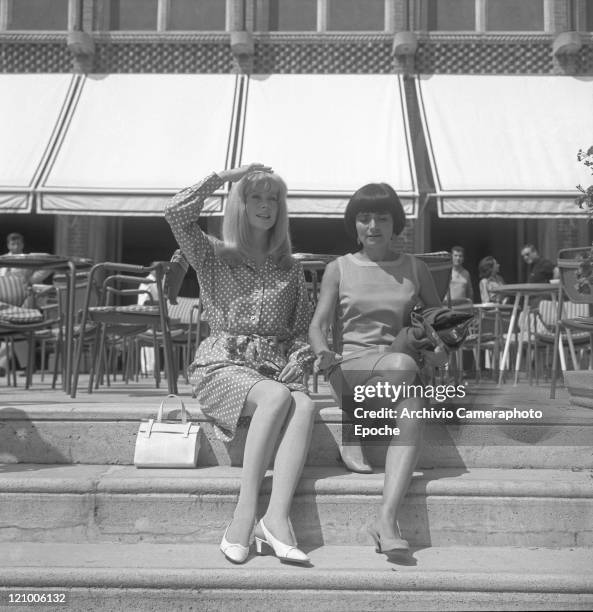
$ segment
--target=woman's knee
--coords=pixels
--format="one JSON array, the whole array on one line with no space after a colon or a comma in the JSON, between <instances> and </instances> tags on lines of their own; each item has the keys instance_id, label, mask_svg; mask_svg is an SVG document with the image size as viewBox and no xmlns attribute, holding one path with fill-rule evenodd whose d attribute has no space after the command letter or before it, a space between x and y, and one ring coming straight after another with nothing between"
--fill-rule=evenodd
<instances>
[{"instance_id":1,"label":"woman's knee","mask_svg":"<svg viewBox=\"0 0 593 612\"><path fill-rule=\"evenodd\" d=\"M292 403L291 393L285 385L274 381L262 381L254 386L248 395L248 399L259 407L265 407L266 411L277 413L287 413Z\"/></svg>"},{"instance_id":2,"label":"woman's knee","mask_svg":"<svg viewBox=\"0 0 593 612\"><path fill-rule=\"evenodd\" d=\"M416 379L418 372L418 367L414 359L405 353L389 353L382 358L378 363L375 370L381 372L385 377L390 378L396 377L411 383Z\"/></svg>"},{"instance_id":3,"label":"woman's knee","mask_svg":"<svg viewBox=\"0 0 593 612\"><path fill-rule=\"evenodd\" d=\"M413 444L417 444L422 440L424 428L424 420L420 418L398 418L397 423L400 430L400 437L401 441Z\"/></svg>"},{"instance_id":4,"label":"woman's knee","mask_svg":"<svg viewBox=\"0 0 593 612\"><path fill-rule=\"evenodd\" d=\"M314 419L317 413L317 408L315 404L311 398L303 393L297 392L293 392L292 396L294 404L294 409L295 413L305 418L310 419Z\"/></svg>"}]
</instances>

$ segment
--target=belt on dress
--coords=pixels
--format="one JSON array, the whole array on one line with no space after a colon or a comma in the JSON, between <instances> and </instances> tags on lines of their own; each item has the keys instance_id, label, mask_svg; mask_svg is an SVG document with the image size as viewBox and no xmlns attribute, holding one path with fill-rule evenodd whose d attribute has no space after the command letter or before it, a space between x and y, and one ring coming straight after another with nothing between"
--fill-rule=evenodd
<instances>
[{"instance_id":1,"label":"belt on dress","mask_svg":"<svg viewBox=\"0 0 593 612\"><path fill-rule=\"evenodd\" d=\"M285 353L284 341L279 340L278 335L245 334L226 332L219 332L212 335L224 340L226 350L232 355L242 356L257 359L265 350L265 346L280 349L283 354Z\"/></svg>"},{"instance_id":2,"label":"belt on dress","mask_svg":"<svg viewBox=\"0 0 593 612\"><path fill-rule=\"evenodd\" d=\"M286 361L285 350L285 346L279 341L277 336L265 336L257 334L222 334L225 339L225 347L231 359L241 361L259 363L258 370L262 372L267 376L274 378L283 370ZM284 363L277 363L278 359L270 360L270 355L266 355L266 348L273 348L279 350L284 358Z\"/></svg>"}]
</instances>

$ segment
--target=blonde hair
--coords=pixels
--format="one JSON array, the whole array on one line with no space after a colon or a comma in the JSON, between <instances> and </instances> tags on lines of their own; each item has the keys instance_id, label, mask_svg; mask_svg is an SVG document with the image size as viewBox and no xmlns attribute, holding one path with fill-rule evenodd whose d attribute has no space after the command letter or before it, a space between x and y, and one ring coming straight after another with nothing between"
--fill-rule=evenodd
<instances>
[{"instance_id":1,"label":"blonde hair","mask_svg":"<svg viewBox=\"0 0 593 612\"><path fill-rule=\"evenodd\" d=\"M229 263L239 263L240 259L247 256L250 252L250 243L251 231L246 212L246 199L250 191L259 187L266 191L276 189L278 196L277 215L275 224L269 231L269 237L266 255L271 256L275 263L284 269L289 269L293 263L286 198L287 188L283 179L275 173L256 171L248 174L232 186L227 201L222 227L222 237L223 241L218 248L219 254Z\"/></svg>"}]
</instances>

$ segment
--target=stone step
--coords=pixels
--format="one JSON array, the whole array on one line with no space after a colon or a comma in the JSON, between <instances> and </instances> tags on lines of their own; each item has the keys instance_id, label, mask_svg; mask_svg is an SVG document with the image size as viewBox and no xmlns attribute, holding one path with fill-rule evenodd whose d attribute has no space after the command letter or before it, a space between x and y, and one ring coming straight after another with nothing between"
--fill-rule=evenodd
<instances>
[{"instance_id":1,"label":"stone step","mask_svg":"<svg viewBox=\"0 0 593 612\"><path fill-rule=\"evenodd\" d=\"M8 464L0 466L0 541L19 541L94 542L98 541L217 542L231 516L237 499L241 470L234 467L206 467L194 470L137 469L133 466ZM509 546L587 547L593 545L593 482L591 470L446 469L423 470L415 474L399 517L403 536L416 546ZM370 541L365 527L372 522L380 501L384 475L380 473L367 475L353 474L339 468L311 466L305 469L292 508L294 526L300 541L308 546L361 544ZM268 474L262 488L260 516L264 510L272 482Z\"/></svg>"},{"instance_id":2,"label":"stone step","mask_svg":"<svg viewBox=\"0 0 593 612\"><path fill-rule=\"evenodd\" d=\"M128 464L133 462L135 440L140 420L155 416L162 396L134 397L121 401L95 393L75 402L40 401L25 402L13 401L0 408L0 462L47 463ZM440 420L428 420L419 466L427 468L431 467L582 468L592 468L593 411L567 402L566 406L539 404L544 416L542 420L516 419L506 421L498 419L465 419L447 423ZM315 426L307 464L312 465L336 465L342 434L342 415L331 398L325 395L316 395L315 399L320 411ZM198 461L200 466L217 465L241 465L248 420L244 418L234 441L227 445L217 443L211 429L206 427ZM385 444L367 444L369 460L376 466L384 466ZM192 420L205 423L204 414L187 400ZM485 399L475 405L483 410L505 404L487 404Z\"/></svg>"},{"instance_id":3,"label":"stone step","mask_svg":"<svg viewBox=\"0 0 593 612\"><path fill-rule=\"evenodd\" d=\"M307 549L313 567L301 567L282 564L273 556L251 556L245 565L234 566L223 558L216 544L110 544L15 543L0 548L0 599L3 609L10 609L9 596L39 597L41 593L64 594L67 603L52 607L40 604L22 609L138 611L145 612L207 610L359 611L364 610L590 610L593 606L593 549L497 547L433 547L413 551L414 562L403 565L376 554L371 546L324 546Z\"/></svg>"}]
</instances>

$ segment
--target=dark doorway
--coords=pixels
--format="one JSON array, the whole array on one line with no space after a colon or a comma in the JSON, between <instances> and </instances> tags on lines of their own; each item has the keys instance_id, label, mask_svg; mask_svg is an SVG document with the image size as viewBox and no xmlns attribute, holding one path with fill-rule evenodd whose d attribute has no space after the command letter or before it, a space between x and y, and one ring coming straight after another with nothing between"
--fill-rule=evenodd
<instances>
[{"instance_id":1,"label":"dark doorway","mask_svg":"<svg viewBox=\"0 0 593 612\"><path fill-rule=\"evenodd\" d=\"M323 254L343 254L355 250L356 244L346 233L343 218L290 218L290 224L291 238L294 252L301 252Z\"/></svg>"},{"instance_id":2,"label":"dark doorway","mask_svg":"<svg viewBox=\"0 0 593 612\"><path fill-rule=\"evenodd\" d=\"M169 226L164 217L122 217L122 248L121 261L138 265L148 265L154 261L168 261L178 246ZM179 295L189 297L198 297L199 291L195 271L190 267L185 277ZM199 223L205 227L205 221Z\"/></svg>"},{"instance_id":3,"label":"dark doorway","mask_svg":"<svg viewBox=\"0 0 593 612\"><path fill-rule=\"evenodd\" d=\"M40 215L33 213L29 214L0 214L0 253L6 253L6 238L10 233L15 232L23 234L25 242L25 252L49 253L54 254L54 225L55 219L54 215Z\"/></svg>"},{"instance_id":4,"label":"dark doorway","mask_svg":"<svg viewBox=\"0 0 593 612\"><path fill-rule=\"evenodd\" d=\"M520 227L520 223L514 219L487 218L479 219L466 218L454 219L439 218L435 206L429 206L427 210L429 221L431 251L445 250L450 251L452 247L458 245L465 248L465 266L471 275L475 296L479 296L478 283L479 283L478 266L479 262L482 258L490 255L496 258L500 265L500 272L506 283L519 282L518 267L519 252L518 247Z\"/></svg>"}]
</instances>

